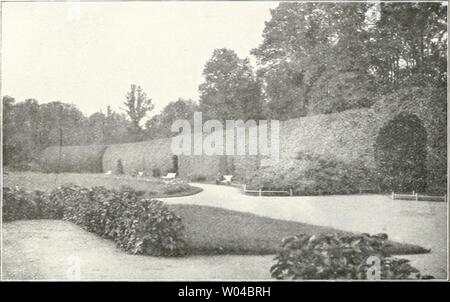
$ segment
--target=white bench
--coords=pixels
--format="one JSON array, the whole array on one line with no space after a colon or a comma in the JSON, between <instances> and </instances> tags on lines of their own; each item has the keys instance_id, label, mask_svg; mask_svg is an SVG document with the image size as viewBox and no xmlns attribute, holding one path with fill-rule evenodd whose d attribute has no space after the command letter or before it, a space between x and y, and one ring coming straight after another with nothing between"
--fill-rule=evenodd
<instances>
[{"instance_id":1,"label":"white bench","mask_svg":"<svg viewBox=\"0 0 450 302\"><path fill-rule=\"evenodd\" d=\"M233 176L234 175L225 175L223 176L224 180L220 181L220 183L225 184L231 184L231 183Z\"/></svg>"},{"instance_id":2,"label":"white bench","mask_svg":"<svg viewBox=\"0 0 450 302\"><path fill-rule=\"evenodd\" d=\"M168 173L166 176L162 176L161 179L166 180L171 180L175 179L177 173Z\"/></svg>"}]
</instances>

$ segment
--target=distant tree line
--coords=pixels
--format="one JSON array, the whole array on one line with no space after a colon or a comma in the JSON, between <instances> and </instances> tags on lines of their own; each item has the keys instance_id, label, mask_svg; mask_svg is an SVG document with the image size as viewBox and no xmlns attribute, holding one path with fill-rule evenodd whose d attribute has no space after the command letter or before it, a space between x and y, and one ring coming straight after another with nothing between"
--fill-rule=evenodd
<instances>
[{"instance_id":1,"label":"distant tree line","mask_svg":"<svg viewBox=\"0 0 450 302\"><path fill-rule=\"evenodd\" d=\"M192 119L194 111L201 111L205 119L274 119L283 120L316 114L340 112L348 109L369 107L382 96L416 87L446 91L447 47L447 21L446 6L436 3L302 3L281 2L279 6L271 11L271 20L265 23L262 44L251 51L257 61L257 69L252 68L249 58L241 58L231 49L216 49L205 65L203 72L203 81L199 86L199 101L180 98L170 103L159 113L147 119L154 106L141 87L133 84L125 97L124 113L115 112L109 107L103 112L97 112L87 117L73 105L60 102L40 104L32 98L18 103L11 97L3 96L3 125L4 163L31 162L43 148L53 145L110 144L145 140L171 136L170 126L177 119ZM444 97L439 102L446 102Z\"/></svg>"}]
</instances>

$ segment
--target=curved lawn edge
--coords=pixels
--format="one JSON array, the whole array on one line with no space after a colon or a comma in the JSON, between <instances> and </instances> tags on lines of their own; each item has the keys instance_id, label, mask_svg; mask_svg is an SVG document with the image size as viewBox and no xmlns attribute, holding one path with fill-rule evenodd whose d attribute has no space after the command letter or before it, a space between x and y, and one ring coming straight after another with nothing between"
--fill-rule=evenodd
<instances>
[{"instance_id":1,"label":"curved lawn edge","mask_svg":"<svg viewBox=\"0 0 450 302\"><path fill-rule=\"evenodd\" d=\"M329 233L358 234L354 232L349 232L327 227L285 220L271 218L249 213L208 206L184 204L169 204L168 207L181 218L185 226L186 239L188 247L188 254L193 255L268 255L275 254L281 249L281 240L286 237L302 233L311 234ZM429 249L413 244L389 241L390 246L385 251L392 255L405 255L430 253Z\"/></svg>"},{"instance_id":2,"label":"curved lawn edge","mask_svg":"<svg viewBox=\"0 0 450 302\"><path fill-rule=\"evenodd\" d=\"M204 189L199 187L193 186L189 184L190 188L190 190L188 191L172 194L165 194L150 196L153 198L164 198L183 197L195 195L202 192Z\"/></svg>"}]
</instances>

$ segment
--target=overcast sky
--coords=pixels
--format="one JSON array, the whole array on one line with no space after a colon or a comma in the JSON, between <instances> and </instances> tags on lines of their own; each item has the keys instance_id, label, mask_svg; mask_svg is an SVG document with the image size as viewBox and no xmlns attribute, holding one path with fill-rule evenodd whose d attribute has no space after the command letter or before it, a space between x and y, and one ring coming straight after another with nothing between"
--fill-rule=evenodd
<instances>
[{"instance_id":1,"label":"overcast sky","mask_svg":"<svg viewBox=\"0 0 450 302\"><path fill-rule=\"evenodd\" d=\"M152 114L158 113L168 102L175 101L178 97L198 99L198 86L202 80L201 74L205 63L210 57L214 49L225 47L235 50L241 58L249 56L249 51L261 43L264 22L270 19L270 9L277 6L277 2L169 2L135 3L131 2L95 3L66 3L62 2L36 3L8 3L2 3L2 95L14 96L18 102L32 97L41 102L60 101L76 104L81 111L90 114L111 105L116 111L121 107L130 84L139 84L153 101L156 107Z\"/></svg>"}]
</instances>

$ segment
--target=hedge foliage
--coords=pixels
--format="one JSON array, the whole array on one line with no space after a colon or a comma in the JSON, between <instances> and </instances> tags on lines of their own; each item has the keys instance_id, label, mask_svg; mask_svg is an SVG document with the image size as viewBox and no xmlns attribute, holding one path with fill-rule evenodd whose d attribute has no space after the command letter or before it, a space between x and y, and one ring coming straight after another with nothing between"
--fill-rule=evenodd
<instances>
[{"instance_id":1,"label":"hedge foliage","mask_svg":"<svg viewBox=\"0 0 450 302\"><path fill-rule=\"evenodd\" d=\"M142 194L130 188L123 188L119 191L109 190L103 187L83 188L73 185L69 185L52 190L49 194L37 191L28 193L19 188L4 188L3 199L3 221L9 221L21 219L63 219L79 225L88 231L95 233L103 237L114 240L118 246L134 254L141 254L157 256L178 256L184 254L186 248L184 234L184 227L180 217L176 215L165 206L162 201L142 198Z\"/></svg>"},{"instance_id":2,"label":"hedge foliage","mask_svg":"<svg viewBox=\"0 0 450 302\"><path fill-rule=\"evenodd\" d=\"M171 195L189 191L190 187L190 185L185 181L177 179L176 179L164 184L163 190L164 194Z\"/></svg>"},{"instance_id":3,"label":"hedge foliage","mask_svg":"<svg viewBox=\"0 0 450 302\"><path fill-rule=\"evenodd\" d=\"M292 189L294 195L338 194L342 194L357 193L361 190L378 190L373 186L376 176L374 170L368 167L362 162L357 162L347 163L335 159L317 155L299 154L296 160L282 161L275 165L261 168L257 170L251 178L247 187L251 189L276 190L284 190L288 191Z\"/></svg>"},{"instance_id":4,"label":"hedge foliage","mask_svg":"<svg viewBox=\"0 0 450 302\"><path fill-rule=\"evenodd\" d=\"M418 270L410 265L408 260L392 258L386 253L388 236L384 234L371 235L367 234L355 235L345 235L335 233L331 234L311 235L302 234L284 239L281 250L275 258L276 262L271 269L272 277L279 279L311 279L320 280L324 279L333 280L355 280L378 279L392 280L397 279L431 279L431 276L422 276Z\"/></svg>"},{"instance_id":5,"label":"hedge foliage","mask_svg":"<svg viewBox=\"0 0 450 302\"><path fill-rule=\"evenodd\" d=\"M41 154L39 163L42 171L49 173L53 172L57 173L68 172L87 173L85 172L96 173L100 173L103 171L102 164L102 158L107 146L97 145L89 145L85 146L63 146L61 147L57 146L49 147L43 150Z\"/></svg>"}]
</instances>

